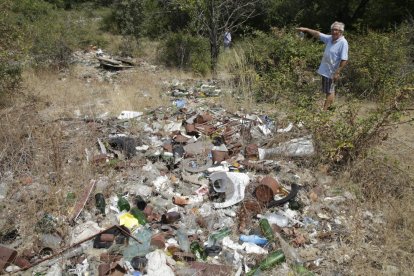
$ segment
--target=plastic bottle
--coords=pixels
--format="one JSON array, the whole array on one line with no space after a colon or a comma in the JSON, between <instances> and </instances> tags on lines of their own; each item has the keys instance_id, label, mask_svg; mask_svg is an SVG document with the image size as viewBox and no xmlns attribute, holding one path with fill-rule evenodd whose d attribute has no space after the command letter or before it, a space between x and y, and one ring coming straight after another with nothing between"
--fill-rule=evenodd
<instances>
[{"instance_id":1,"label":"plastic bottle","mask_svg":"<svg viewBox=\"0 0 414 276\"><path fill-rule=\"evenodd\" d=\"M98 193L96 194L95 195L95 205L99 212L105 216L105 208L106 204L104 195L102 193Z\"/></svg>"},{"instance_id":2,"label":"plastic bottle","mask_svg":"<svg viewBox=\"0 0 414 276\"><path fill-rule=\"evenodd\" d=\"M122 196L118 196L118 202L117 204L120 211L127 210L125 211L129 211L130 209L130 205L128 201L124 198Z\"/></svg>"},{"instance_id":3,"label":"plastic bottle","mask_svg":"<svg viewBox=\"0 0 414 276\"><path fill-rule=\"evenodd\" d=\"M265 237L270 241L274 241L274 234L272 229L270 225L268 220L265 218L264 218L259 221L259 223L260 227Z\"/></svg>"},{"instance_id":4,"label":"plastic bottle","mask_svg":"<svg viewBox=\"0 0 414 276\"><path fill-rule=\"evenodd\" d=\"M147 222L147 220L145 215L138 207L134 207L130 209L130 213L136 218L141 225L145 225Z\"/></svg>"},{"instance_id":5,"label":"plastic bottle","mask_svg":"<svg viewBox=\"0 0 414 276\"><path fill-rule=\"evenodd\" d=\"M262 215L258 214L257 217L260 218L267 219L270 224L275 224L279 226L280 227L286 227L288 224L289 223L288 218L282 215L278 214L271 213L271 214Z\"/></svg>"},{"instance_id":6,"label":"plastic bottle","mask_svg":"<svg viewBox=\"0 0 414 276\"><path fill-rule=\"evenodd\" d=\"M265 238L261 237L257 235L240 235L240 241L245 242L254 243L252 244L261 245L266 245L268 242L269 241Z\"/></svg>"},{"instance_id":7,"label":"plastic bottle","mask_svg":"<svg viewBox=\"0 0 414 276\"><path fill-rule=\"evenodd\" d=\"M180 249L184 251L185 252L189 252L190 250L190 244L187 233L182 229L181 228L177 230L176 235L176 236Z\"/></svg>"},{"instance_id":8,"label":"plastic bottle","mask_svg":"<svg viewBox=\"0 0 414 276\"><path fill-rule=\"evenodd\" d=\"M279 264L285 261L285 256L282 250L278 250L271 253L262 261L254 268L246 274L247 276L252 275L258 270L266 270L270 269Z\"/></svg>"},{"instance_id":9,"label":"plastic bottle","mask_svg":"<svg viewBox=\"0 0 414 276\"><path fill-rule=\"evenodd\" d=\"M190 249L193 254L195 255L198 260L205 260L207 259L207 255L203 248L197 241L193 241L190 245Z\"/></svg>"}]
</instances>

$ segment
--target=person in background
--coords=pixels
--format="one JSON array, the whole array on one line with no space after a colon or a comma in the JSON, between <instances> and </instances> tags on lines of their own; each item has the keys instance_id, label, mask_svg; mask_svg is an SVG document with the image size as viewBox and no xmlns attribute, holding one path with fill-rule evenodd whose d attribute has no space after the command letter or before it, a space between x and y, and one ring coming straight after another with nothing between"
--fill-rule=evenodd
<instances>
[{"instance_id":1,"label":"person in background","mask_svg":"<svg viewBox=\"0 0 414 276\"><path fill-rule=\"evenodd\" d=\"M227 50L230 48L231 44L231 35L228 28L225 29L224 38L224 49Z\"/></svg>"},{"instance_id":2,"label":"person in background","mask_svg":"<svg viewBox=\"0 0 414 276\"><path fill-rule=\"evenodd\" d=\"M319 39L326 44L321 63L317 72L322 76L322 90L326 95L326 97L323 109L326 110L333 104L335 97L335 84L339 78L341 72L348 62L348 43L343 34L345 25L340 22L334 22L331 26L331 34L329 35L321 33L319 31L301 27L297 28L298 31L308 33L314 37Z\"/></svg>"}]
</instances>

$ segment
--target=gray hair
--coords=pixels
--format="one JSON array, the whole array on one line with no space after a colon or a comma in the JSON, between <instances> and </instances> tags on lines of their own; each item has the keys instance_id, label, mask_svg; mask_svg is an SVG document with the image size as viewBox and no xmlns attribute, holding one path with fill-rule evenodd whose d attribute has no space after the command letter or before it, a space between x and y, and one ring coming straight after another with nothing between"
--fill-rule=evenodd
<instances>
[{"instance_id":1,"label":"gray hair","mask_svg":"<svg viewBox=\"0 0 414 276\"><path fill-rule=\"evenodd\" d=\"M332 29L335 27L341 31L341 32L345 32L344 31L345 24L341 22L335 21L336 22L332 23L331 28Z\"/></svg>"}]
</instances>

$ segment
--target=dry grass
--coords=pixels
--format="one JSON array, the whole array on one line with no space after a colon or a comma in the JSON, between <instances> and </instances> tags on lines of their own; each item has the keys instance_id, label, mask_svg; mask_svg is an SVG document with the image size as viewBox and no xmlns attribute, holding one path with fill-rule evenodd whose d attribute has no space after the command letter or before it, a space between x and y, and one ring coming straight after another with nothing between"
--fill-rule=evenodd
<instances>
[{"instance_id":1,"label":"dry grass","mask_svg":"<svg viewBox=\"0 0 414 276\"><path fill-rule=\"evenodd\" d=\"M226 52L222 53L219 58L218 65L218 70L220 79L224 80L228 92L223 95L223 106L227 109L232 112L243 109L249 112L255 109L256 105L254 98L254 90L256 83L256 74L254 68L250 65L248 65L242 48L238 47L235 47ZM235 76L241 76L236 79Z\"/></svg>"},{"instance_id":2,"label":"dry grass","mask_svg":"<svg viewBox=\"0 0 414 276\"><path fill-rule=\"evenodd\" d=\"M349 246L355 251L359 252L361 257L356 257L351 263L349 268L358 275L366 274L371 275L412 275L414 251L414 173L412 169L414 151L411 146L412 134L408 134L413 130L410 125L402 125L391 133L389 138L366 158L354 165L350 172L350 179L342 183L344 189L351 190L358 198L351 204L355 206L350 209L349 215L353 217L350 227L352 231Z\"/></svg>"},{"instance_id":3,"label":"dry grass","mask_svg":"<svg viewBox=\"0 0 414 276\"><path fill-rule=\"evenodd\" d=\"M25 73L24 78L24 85L28 88L29 92L47 103L49 107L46 115L50 118L62 118L79 116L91 118L96 118L106 113L112 116L116 116L123 110L129 110L142 111L162 105L166 103L166 98L162 96L166 91L165 87L159 75L137 71L123 72L118 81L111 83L94 80L87 82L77 76L85 74L77 72L75 68L68 77L59 78L53 72L29 73Z\"/></svg>"},{"instance_id":4,"label":"dry grass","mask_svg":"<svg viewBox=\"0 0 414 276\"><path fill-rule=\"evenodd\" d=\"M163 95L166 91L163 81L183 76L181 72L148 72L136 71L124 72L112 83L83 78L83 72L78 72L79 68L75 68L67 75L50 72L24 72L25 97L15 100L15 104L10 108L1 110L2 119L0 123L1 130L0 139L2 146L0 153L0 177L5 180L10 174L8 197L2 202L0 219L1 239L5 238L7 234L17 230L23 245L19 246L19 250L35 248L39 233L45 231L37 229L46 225L37 225L47 213L55 219L53 228L63 237L67 236L68 220L75 204L76 199L80 197L86 185L101 174L96 167L87 162L85 150L97 153L96 140L102 134L97 123L85 123L84 117L95 119L107 111L112 116L116 116L123 110L145 111L169 103ZM74 194L75 199L69 197Z\"/></svg>"}]
</instances>

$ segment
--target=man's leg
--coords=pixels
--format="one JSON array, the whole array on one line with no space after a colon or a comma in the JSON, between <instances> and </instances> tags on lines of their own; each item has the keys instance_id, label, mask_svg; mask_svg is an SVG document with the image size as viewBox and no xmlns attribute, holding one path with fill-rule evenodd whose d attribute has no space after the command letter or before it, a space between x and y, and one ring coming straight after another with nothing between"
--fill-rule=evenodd
<instances>
[{"instance_id":1,"label":"man's leg","mask_svg":"<svg viewBox=\"0 0 414 276\"><path fill-rule=\"evenodd\" d=\"M333 104L335 97L335 92L331 92L326 94L326 98L324 103L323 110L327 111L329 107Z\"/></svg>"}]
</instances>

